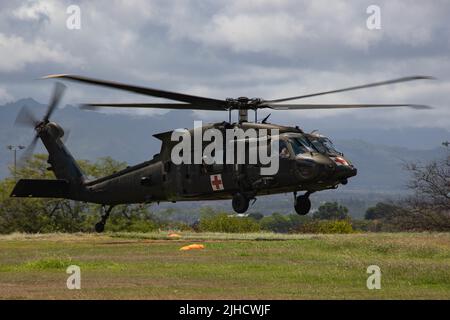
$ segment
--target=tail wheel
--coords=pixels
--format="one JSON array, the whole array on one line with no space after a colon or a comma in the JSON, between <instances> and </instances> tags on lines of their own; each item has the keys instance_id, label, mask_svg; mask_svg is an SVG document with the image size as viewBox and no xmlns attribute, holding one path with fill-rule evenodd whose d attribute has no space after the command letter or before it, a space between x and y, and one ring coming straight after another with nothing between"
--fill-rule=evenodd
<instances>
[{"instance_id":1,"label":"tail wheel","mask_svg":"<svg viewBox=\"0 0 450 320\"><path fill-rule=\"evenodd\" d=\"M233 197L232 201L232 205L233 209L236 213L245 213L247 210L249 206L249 200L244 195L240 193L236 193Z\"/></svg>"},{"instance_id":2,"label":"tail wheel","mask_svg":"<svg viewBox=\"0 0 450 320\"><path fill-rule=\"evenodd\" d=\"M297 197L294 205L295 211L300 215L307 215L311 208L311 202L308 196L306 195L302 195Z\"/></svg>"}]
</instances>

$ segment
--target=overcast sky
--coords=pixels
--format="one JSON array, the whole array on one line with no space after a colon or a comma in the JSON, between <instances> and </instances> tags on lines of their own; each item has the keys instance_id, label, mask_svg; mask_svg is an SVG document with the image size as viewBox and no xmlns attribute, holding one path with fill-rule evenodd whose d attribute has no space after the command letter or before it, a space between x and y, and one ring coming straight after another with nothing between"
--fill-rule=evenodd
<instances>
[{"instance_id":1,"label":"overcast sky","mask_svg":"<svg viewBox=\"0 0 450 320\"><path fill-rule=\"evenodd\" d=\"M41 102L47 102L53 81L36 79L44 75L54 73L73 73L217 98L244 96L272 99L417 74L435 76L439 80L423 81L304 100L301 102L352 103L415 103L431 105L436 108L431 111L394 110L332 111L303 111L275 112L275 120L294 122L325 116L331 119L342 119L342 115L349 115L343 127L354 125L393 127L412 126L450 128L450 0L416 1L412 0L398 1L318 1L281 0L147 1L142 0L108 1L16 1L2 0L0 4L0 104L29 96ZM74 104L83 102L120 101L147 102L152 98L101 88L90 88L84 85L70 83L64 102ZM81 8L81 30L71 30L66 27L67 7L73 3ZM381 30L368 30L366 8L373 3L381 8ZM226 119L222 114L198 114L199 118L221 120Z\"/></svg>"}]
</instances>

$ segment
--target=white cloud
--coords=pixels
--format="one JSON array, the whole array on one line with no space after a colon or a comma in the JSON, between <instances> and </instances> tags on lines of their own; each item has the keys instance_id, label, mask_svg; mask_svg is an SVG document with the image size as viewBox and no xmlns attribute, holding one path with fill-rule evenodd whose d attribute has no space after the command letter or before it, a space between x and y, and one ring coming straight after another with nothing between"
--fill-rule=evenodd
<instances>
[{"instance_id":1,"label":"white cloud","mask_svg":"<svg viewBox=\"0 0 450 320\"><path fill-rule=\"evenodd\" d=\"M48 19L51 6L51 3L43 1L26 1L26 3L22 5L13 11L12 14L16 19L24 20L37 21L43 19Z\"/></svg>"},{"instance_id":2,"label":"white cloud","mask_svg":"<svg viewBox=\"0 0 450 320\"><path fill-rule=\"evenodd\" d=\"M293 49L297 46L296 42L301 39L307 37L302 23L286 13L280 13L278 14L254 15L242 14L238 14L234 16L220 15L214 16L210 24L204 27L199 36L207 45L222 46L229 47L236 52L274 52L281 55L291 55Z\"/></svg>"},{"instance_id":3,"label":"white cloud","mask_svg":"<svg viewBox=\"0 0 450 320\"><path fill-rule=\"evenodd\" d=\"M448 84L450 42L446 36L450 33L448 19L450 8L447 1L439 0L427 2L415 0L380 0L376 2L381 8L382 28L379 32L366 29L367 8L373 1L331 1L269 0L165 1L161 0L95 1L80 0L75 3L81 7L82 29L77 31L66 30L66 7L74 1L36 0L20 4L10 3L0 11L0 73L0 82L12 96L20 98L23 92L45 102L51 87L49 82L35 84L30 80L47 73L74 73L206 96L222 98L244 95L251 97L278 98L414 74L435 75L443 81L429 84L411 83L395 86L320 97L306 102L341 103L403 102L428 103L438 106L438 111L429 113L369 111L355 112L363 117L368 116L381 119L388 125L437 125L450 128L450 118L444 109L448 100ZM70 83L65 101L72 103L92 101L148 101L152 98L111 90ZM297 121L307 118L338 115L348 111L321 111L320 113L302 112L286 112L288 120Z\"/></svg>"},{"instance_id":4,"label":"white cloud","mask_svg":"<svg viewBox=\"0 0 450 320\"><path fill-rule=\"evenodd\" d=\"M1 87L0 88L0 104L4 104L10 102L12 102L14 99L14 97L8 93L6 89Z\"/></svg>"},{"instance_id":5,"label":"white cloud","mask_svg":"<svg viewBox=\"0 0 450 320\"><path fill-rule=\"evenodd\" d=\"M22 37L13 35L9 36L0 33L0 72L7 72L18 71L24 68L28 64L38 64L51 62L73 66L79 65L81 62L80 58L75 58L69 53L63 50L61 46L57 45L53 45L53 46L46 41L40 39L36 39L29 43L25 41Z\"/></svg>"}]
</instances>

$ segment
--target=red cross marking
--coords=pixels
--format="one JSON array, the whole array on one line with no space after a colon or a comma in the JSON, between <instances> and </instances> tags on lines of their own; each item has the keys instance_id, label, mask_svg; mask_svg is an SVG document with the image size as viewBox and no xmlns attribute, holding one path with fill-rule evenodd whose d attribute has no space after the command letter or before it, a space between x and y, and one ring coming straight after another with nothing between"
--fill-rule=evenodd
<instances>
[{"instance_id":1,"label":"red cross marking","mask_svg":"<svg viewBox=\"0 0 450 320\"><path fill-rule=\"evenodd\" d=\"M223 190L223 183L221 177L221 175L214 175L210 176L211 181L211 185L214 191L215 190Z\"/></svg>"}]
</instances>

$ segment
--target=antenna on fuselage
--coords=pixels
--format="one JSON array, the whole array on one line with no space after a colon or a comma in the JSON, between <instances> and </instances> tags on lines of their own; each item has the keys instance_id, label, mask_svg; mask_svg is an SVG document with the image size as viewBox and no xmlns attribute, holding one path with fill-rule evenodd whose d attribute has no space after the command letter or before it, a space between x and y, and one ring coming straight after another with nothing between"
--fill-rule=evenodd
<instances>
[{"instance_id":1,"label":"antenna on fuselage","mask_svg":"<svg viewBox=\"0 0 450 320\"><path fill-rule=\"evenodd\" d=\"M262 121L261 123L265 124L270 116L271 116L271 113L269 113Z\"/></svg>"}]
</instances>

